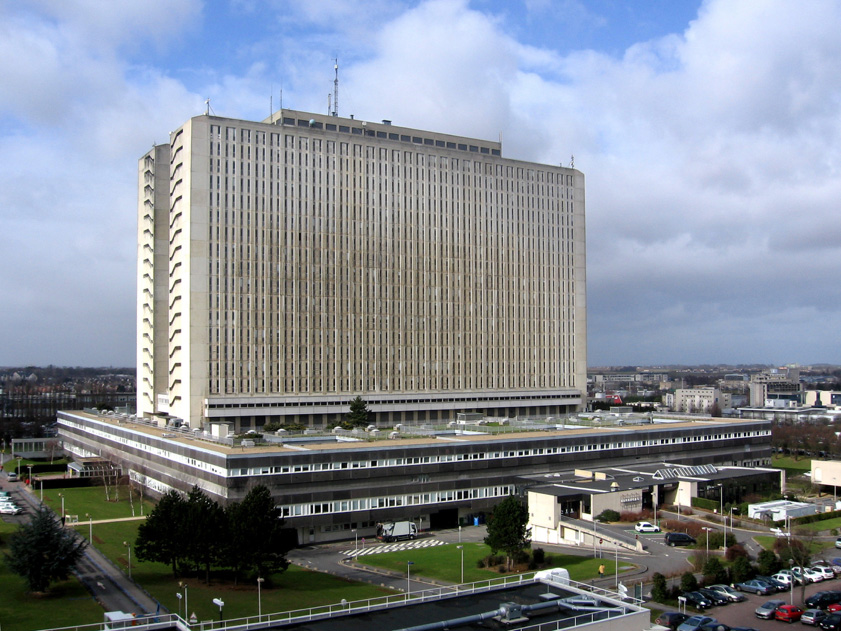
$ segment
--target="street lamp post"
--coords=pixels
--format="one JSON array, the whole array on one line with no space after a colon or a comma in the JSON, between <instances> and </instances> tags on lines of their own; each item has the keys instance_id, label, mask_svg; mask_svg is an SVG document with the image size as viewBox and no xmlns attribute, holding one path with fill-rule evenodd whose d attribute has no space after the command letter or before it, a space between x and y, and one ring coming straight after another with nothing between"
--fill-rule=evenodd
<instances>
[{"instance_id":1,"label":"street lamp post","mask_svg":"<svg viewBox=\"0 0 841 631\"><path fill-rule=\"evenodd\" d=\"M63 493L58 494L61 499L61 515L62 525L64 525L65 521L65 497Z\"/></svg>"},{"instance_id":2,"label":"street lamp post","mask_svg":"<svg viewBox=\"0 0 841 631\"><path fill-rule=\"evenodd\" d=\"M31 489L32 487L32 465L27 465L28 471L28 485Z\"/></svg>"},{"instance_id":3,"label":"street lamp post","mask_svg":"<svg viewBox=\"0 0 841 631\"><path fill-rule=\"evenodd\" d=\"M464 584L464 554L463 545L458 545L457 548L461 553L461 584Z\"/></svg>"},{"instance_id":4,"label":"street lamp post","mask_svg":"<svg viewBox=\"0 0 841 631\"><path fill-rule=\"evenodd\" d=\"M183 588L184 592L184 604L185 602L184 611L184 619L187 620L189 615L188 600L188 588L187 584L183 582L179 582L179 586Z\"/></svg>"},{"instance_id":5,"label":"street lamp post","mask_svg":"<svg viewBox=\"0 0 841 631\"><path fill-rule=\"evenodd\" d=\"M355 537L355 553L354 558L355 560L358 555L358 533L356 529L353 529L352 532L354 533Z\"/></svg>"},{"instance_id":6,"label":"street lamp post","mask_svg":"<svg viewBox=\"0 0 841 631\"><path fill-rule=\"evenodd\" d=\"M128 576L130 580L132 576L131 553L131 545L126 541L124 541L123 544L126 547L128 551Z\"/></svg>"},{"instance_id":7,"label":"street lamp post","mask_svg":"<svg viewBox=\"0 0 841 631\"><path fill-rule=\"evenodd\" d=\"M215 598L211 601L219 607L219 616L220 623L223 619L223 608L225 603L219 598Z\"/></svg>"},{"instance_id":8,"label":"street lamp post","mask_svg":"<svg viewBox=\"0 0 841 631\"><path fill-rule=\"evenodd\" d=\"M19 457L17 458L18 462L17 471L17 475L20 476L20 472L21 468L22 457Z\"/></svg>"},{"instance_id":9,"label":"street lamp post","mask_svg":"<svg viewBox=\"0 0 841 631\"><path fill-rule=\"evenodd\" d=\"M258 617L262 616L261 593L261 586L265 579L261 577L257 577L258 595Z\"/></svg>"},{"instance_id":10,"label":"street lamp post","mask_svg":"<svg viewBox=\"0 0 841 631\"><path fill-rule=\"evenodd\" d=\"M461 543L461 539L462 527L460 524L458 527L458 542Z\"/></svg>"},{"instance_id":11,"label":"street lamp post","mask_svg":"<svg viewBox=\"0 0 841 631\"><path fill-rule=\"evenodd\" d=\"M706 537L705 535L706 543L706 557L708 560L709 556L709 534L711 530L712 532L712 528L707 527L703 527L702 530L706 532Z\"/></svg>"},{"instance_id":12,"label":"street lamp post","mask_svg":"<svg viewBox=\"0 0 841 631\"><path fill-rule=\"evenodd\" d=\"M40 503L43 504L43 479L39 479L40 487Z\"/></svg>"},{"instance_id":13,"label":"street lamp post","mask_svg":"<svg viewBox=\"0 0 841 631\"><path fill-rule=\"evenodd\" d=\"M615 589L619 590L618 589L618 546L615 541L614 543L615 555Z\"/></svg>"},{"instance_id":14,"label":"street lamp post","mask_svg":"<svg viewBox=\"0 0 841 631\"><path fill-rule=\"evenodd\" d=\"M410 577L410 571L411 565L414 565L413 561L408 561L407 564L407 600L411 590Z\"/></svg>"},{"instance_id":15,"label":"street lamp post","mask_svg":"<svg viewBox=\"0 0 841 631\"><path fill-rule=\"evenodd\" d=\"M178 616L181 617L181 602L183 597L181 593L180 592L176 592L176 596L178 600Z\"/></svg>"},{"instance_id":16,"label":"street lamp post","mask_svg":"<svg viewBox=\"0 0 841 631\"><path fill-rule=\"evenodd\" d=\"M92 537L92 515L88 513L86 513L86 515L89 519L89 542L91 546L93 542Z\"/></svg>"}]
</instances>

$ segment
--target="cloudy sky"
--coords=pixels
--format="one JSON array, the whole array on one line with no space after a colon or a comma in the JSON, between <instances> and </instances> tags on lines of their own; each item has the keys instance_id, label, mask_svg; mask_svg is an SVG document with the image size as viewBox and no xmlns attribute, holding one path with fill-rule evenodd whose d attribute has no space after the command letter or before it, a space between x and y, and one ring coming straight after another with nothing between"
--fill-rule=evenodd
<instances>
[{"instance_id":1,"label":"cloudy sky","mask_svg":"<svg viewBox=\"0 0 841 631\"><path fill-rule=\"evenodd\" d=\"M589 364L740 363L840 363L841 235L841 6L836 0L649 0L641 3L612 0L143 0L0 0L0 255L0 364L134 365L137 159L190 117L203 113L207 97L216 115L259 120L280 103L293 109L326 112L336 56L340 66L340 115L488 139L503 137L504 156L567 165L572 157L587 179Z\"/></svg>"}]
</instances>

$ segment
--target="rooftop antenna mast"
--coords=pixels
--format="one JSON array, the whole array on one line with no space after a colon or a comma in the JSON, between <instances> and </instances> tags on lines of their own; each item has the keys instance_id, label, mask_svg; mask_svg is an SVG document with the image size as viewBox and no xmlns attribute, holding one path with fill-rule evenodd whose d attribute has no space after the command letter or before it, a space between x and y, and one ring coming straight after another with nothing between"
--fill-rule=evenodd
<instances>
[{"instance_id":1,"label":"rooftop antenna mast","mask_svg":"<svg viewBox=\"0 0 841 631\"><path fill-rule=\"evenodd\" d=\"M338 67L338 60L336 57L335 60L334 68L335 74L334 82L333 101L333 108L331 112L332 116L338 116L338 96L339 90ZM329 103L328 108L329 110Z\"/></svg>"}]
</instances>

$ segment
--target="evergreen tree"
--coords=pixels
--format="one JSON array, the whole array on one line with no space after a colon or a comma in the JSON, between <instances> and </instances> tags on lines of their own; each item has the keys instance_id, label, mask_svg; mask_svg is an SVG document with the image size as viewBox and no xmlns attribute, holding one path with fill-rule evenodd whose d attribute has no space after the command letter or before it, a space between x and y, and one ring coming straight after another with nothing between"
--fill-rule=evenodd
<instances>
[{"instance_id":1,"label":"evergreen tree","mask_svg":"<svg viewBox=\"0 0 841 631\"><path fill-rule=\"evenodd\" d=\"M511 560L521 551L530 547L530 542L531 529L526 527L529 519L527 507L515 496L511 495L494 508L487 525L487 535L483 541L491 548L492 555L502 550L506 553L508 567L511 568Z\"/></svg>"},{"instance_id":2,"label":"evergreen tree","mask_svg":"<svg viewBox=\"0 0 841 631\"><path fill-rule=\"evenodd\" d=\"M653 585L652 584L651 596L654 601L659 602L665 602L668 596L667 583L665 576L657 571L652 577Z\"/></svg>"},{"instance_id":3,"label":"evergreen tree","mask_svg":"<svg viewBox=\"0 0 841 631\"><path fill-rule=\"evenodd\" d=\"M696 578L692 572L686 571L681 577L680 586L683 593L687 592L694 591L698 589L698 582Z\"/></svg>"},{"instance_id":4,"label":"evergreen tree","mask_svg":"<svg viewBox=\"0 0 841 631\"><path fill-rule=\"evenodd\" d=\"M356 396L351 402L349 411L347 415L347 423L354 427L366 427L369 423L369 411L367 407L367 403L360 396Z\"/></svg>"},{"instance_id":5,"label":"evergreen tree","mask_svg":"<svg viewBox=\"0 0 841 631\"><path fill-rule=\"evenodd\" d=\"M138 560L162 562L171 566L174 576L178 576L178 562L184 558L186 540L186 535L184 525L186 506L184 498L176 491L171 490L162 497L147 518L138 528L138 533L134 548Z\"/></svg>"},{"instance_id":6,"label":"evergreen tree","mask_svg":"<svg viewBox=\"0 0 841 631\"><path fill-rule=\"evenodd\" d=\"M229 539L227 524L224 511L219 504L209 497L196 485L191 490L187 496L184 521L185 549L186 556L196 569L204 569L206 582L210 583L210 575L211 567L223 558L225 548Z\"/></svg>"},{"instance_id":7,"label":"evergreen tree","mask_svg":"<svg viewBox=\"0 0 841 631\"><path fill-rule=\"evenodd\" d=\"M262 484L251 489L242 502L229 505L225 511L230 535L229 544L226 551L228 564L234 571L238 579L245 572L252 578L263 577L286 570L289 564L285 556L291 546L283 531L284 522L281 511L276 505L268 488Z\"/></svg>"},{"instance_id":8,"label":"evergreen tree","mask_svg":"<svg viewBox=\"0 0 841 631\"><path fill-rule=\"evenodd\" d=\"M31 592L45 592L52 582L67 579L83 555L87 542L76 535L75 531L65 529L58 518L49 510L42 505L29 523L21 525L9 540L9 551L5 555L6 562L13 572L25 578Z\"/></svg>"}]
</instances>

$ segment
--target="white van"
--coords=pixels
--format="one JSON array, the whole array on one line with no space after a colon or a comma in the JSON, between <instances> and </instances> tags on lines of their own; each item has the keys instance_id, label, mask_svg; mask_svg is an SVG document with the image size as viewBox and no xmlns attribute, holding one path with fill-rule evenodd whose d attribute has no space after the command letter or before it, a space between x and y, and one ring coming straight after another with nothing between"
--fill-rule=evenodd
<instances>
[{"instance_id":1,"label":"white van","mask_svg":"<svg viewBox=\"0 0 841 631\"><path fill-rule=\"evenodd\" d=\"M16 472L9 472L8 475L8 479L11 483L11 481L16 481L18 480L18 476Z\"/></svg>"}]
</instances>

